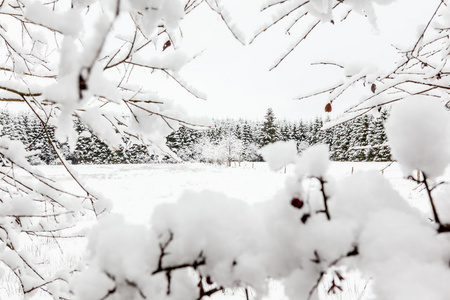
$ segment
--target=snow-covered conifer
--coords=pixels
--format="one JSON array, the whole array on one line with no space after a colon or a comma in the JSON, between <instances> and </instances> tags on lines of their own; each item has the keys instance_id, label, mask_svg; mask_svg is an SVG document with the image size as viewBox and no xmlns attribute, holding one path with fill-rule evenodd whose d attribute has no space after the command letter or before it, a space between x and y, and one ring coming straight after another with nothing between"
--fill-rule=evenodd
<instances>
[{"instance_id":1,"label":"snow-covered conifer","mask_svg":"<svg viewBox=\"0 0 450 300\"><path fill-rule=\"evenodd\" d=\"M263 122L261 127L260 132L259 142L261 146L265 146L271 143L273 143L279 140L280 139L280 135L279 128L276 122L276 118L274 113L272 109L270 108L269 107L264 117L264 122Z\"/></svg>"}]
</instances>

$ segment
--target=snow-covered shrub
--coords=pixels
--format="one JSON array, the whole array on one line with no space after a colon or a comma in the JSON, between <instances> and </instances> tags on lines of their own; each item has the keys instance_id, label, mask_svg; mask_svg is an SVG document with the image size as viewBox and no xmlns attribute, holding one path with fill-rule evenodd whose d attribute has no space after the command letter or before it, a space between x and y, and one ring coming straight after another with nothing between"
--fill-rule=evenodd
<instances>
[{"instance_id":1,"label":"snow-covered shrub","mask_svg":"<svg viewBox=\"0 0 450 300\"><path fill-rule=\"evenodd\" d=\"M215 164L219 164L220 165L225 163L225 154L224 149L220 147L215 143L211 141L209 137L205 136L199 140L197 144L194 145L194 150L197 154L196 156L200 162Z\"/></svg>"},{"instance_id":2,"label":"snow-covered shrub","mask_svg":"<svg viewBox=\"0 0 450 300\"><path fill-rule=\"evenodd\" d=\"M235 136L230 134L230 135L225 136L220 142L218 146L220 147L221 151L224 155L225 161L226 161L228 166L231 166L232 161L233 162L239 162L243 161L243 154L244 146L242 141Z\"/></svg>"},{"instance_id":3,"label":"snow-covered shrub","mask_svg":"<svg viewBox=\"0 0 450 300\"><path fill-rule=\"evenodd\" d=\"M319 282L330 287L330 292L339 292L346 275L338 271L341 266L349 270L356 269L372 279L372 289L379 299L421 299L430 295L435 299L446 299L450 294L447 283L450 278L449 260L450 238L439 229L439 224L430 221L403 198L379 172L363 172L338 180L328 175L329 155L326 145L318 145L308 149L300 156L293 155L285 164L293 164L295 169L285 186L272 200L254 205L212 191L186 192L177 203L163 204L156 208L149 227L136 227L115 216L103 220L90 235L88 248L91 254L87 268L75 278L72 287L80 299L97 299L108 295L121 299L137 299L157 297L163 299L198 299L228 289L252 289L259 298L268 294L267 278L283 281L288 299L316 299ZM278 160L280 145L263 149L264 157L279 168L283 163ZM92 291L87 282L98 280L99 289ZM283 146L290 149L292 144L288 143ZM119 249L111 253L113 246Z\"/></svg>"},{"instance_id":4,"label":"snow-covered shrub","mask_svg":"<svg viewBox=\"0 0 450 300\"><path fill-rule=\"evenodd\" d=\"M223 137L216 143L212 141L209 137L205 136L198 141L198 143L194 147L196 153L198 153L198 157L199 161L209 163L219 164L220 165L225 164L230 167L232 162L239 162L243 161L243 148L244 150L243 142L234 136L230 134Z\"/></svg>"}]
</instances>

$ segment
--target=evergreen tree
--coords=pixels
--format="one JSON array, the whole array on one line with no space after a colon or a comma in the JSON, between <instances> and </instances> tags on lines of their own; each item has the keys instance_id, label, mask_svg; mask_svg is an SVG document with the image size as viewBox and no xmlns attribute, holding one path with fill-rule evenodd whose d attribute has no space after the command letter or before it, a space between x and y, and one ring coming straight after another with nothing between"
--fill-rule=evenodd
<instances>
[{"instance_id":1,"label":"evergreen tree","mask_svg":"<svg viewBox=\"0 0 450 300\"><path fill-rule=\"evenodd\" d=\"M211 143L216 144L220 141L222 136L223 136L224 131L223 127L218 121L214 121L214 126L207 131L207 133L206 133Z\"/></svg>"},{"instance_id":2,"label":"evergreen tree","mask_svg":"<svg viewBox=\"0 0 450 300\"><path fill-rule=\"evenodd\" d=\"M293 136L291 127L290 123L285 120L278 125L278 126L280 129L280 140L285 141L293 140Z\"/></svg>"},{"instance_id":3,"label":"evergreen tree","mask_svg":"<svg viewBox=\"0 0 450 300\"><path fill-rule=\"evenodd\" d=\"M365 149L358 149L356 148L367 146L368 144L369 125L370 121L368 115L366 115L357 118L352 121L352 127L350 141L350 147L355 149L352 149L349 157L351 161L365 161L372 156L371 150Z\"/></svg>"},{"instance_id":4,"label":"evergreen tree","mask_svg":"<svg viewBox=\"0 0 450 300\"><path fill-rule=\"evenodd\" d=\"M273 110L269 107L265 116L265 120L263 124L262 124L260 140L260 145L261 147L277 141L281 138L280 137L279 129L275 121L276 119Z\"/></svg>"},{"instance_id":5,"label":"evergreen tree","mask_svg":"<svg viewBox=\"0 0 450 300\"><path fill-rule=\"evenodd\" d=\"M308 137L308 126L302 121L301 121L294 127L293 132L294 138L297 142L297 149L299 153L301 152L309 146Z\"/></svg>"},{"instance_id":6,"label":"evergreen tree","mask_svg":"<svg viewBox=\"0 0 450 300\"><path fill-rule=\"evenodd\" d=\"M242 127L242 132L241 136L242 144L242 156L244 161L255 161L260 159L259 155L257 153L257 148L258 150L256 139L253 134L254 131L252 127L249 123L248 121L245 121Z\"/></svg>"},{"instance_id":7,"label":"evergreen tree","mask_svg":"<svg viewBox=\"0 0 450 300\"><path fill-rule=\"evenodd\" d=\"M384 123L387 118L387 111L382 111L380 116L376 118L372 118L372 121L369 126L368 144L372 146L378 146L373 149L373 158L370 160L377 161L386 161L391 160L390 151L389 147L385 146L387 142L387 139L384 128Z\"/></svg>"},{"instance_id":8,"label":"evergreen tree","mask_svg":"<svg viewBox=\"0 0 450 300\"><path fill-rule=\"evenodd\" d=\"M233 131L236 138L240 140L242 140L242 129L240 123L242 123L242 120L239 120L234 126L234 131Z\"/></svg>"},{"instance_id":9,"label":"evergreen tree","mask_svg":"<svg viewBox=\"0 0 450 300\"><path fill-rule=\"evenodd\" d=\"M198 155L195 145L199 143L202 133L187 127L181 126L180 128L167 137L167 146L181 159L185 161L189 161L196 160Z\"/></svg>"},{"instance_id":10,"label":"evergreen tree","mask_svg":"<svg viewBox=\"0 0 450 300\"><path fill-rule=\"evenodd\" d=\"M331 148L333 141L334 132L335 128L333 127L329 129L323 130L322 128L324 123L322 120L321 124L320 135L320 140L319 142L323 144L326 144ZM328 115L324 122L329 122L330 120L329 116Z\"/></svg>"},{"instance_id":11,"label":"evergreen tree","mask_svg":"<svg viewBox=\"0 0 450 300\"><path fill-rule=\"evenodd\" d=\"M308 133L309 131L308 139L308 143L309 145L313 145L321 143L323 143L325 133L322 131L323 121L321 118L317 117L310 123Z\"/></svg>"},{"instance_id":12,"label":"evergreen tree","mask_svg":"<svg viewBox=\"0 0 450 300\"><path fill-rule=\"evenodd\" d=\"M331 159L335 161L346 161L349 159L350 137L351 127L349 126L352 122L346 122L335 127L333 131L332 143L330 149L331 155Z\"/></svg>"}]
</instances>

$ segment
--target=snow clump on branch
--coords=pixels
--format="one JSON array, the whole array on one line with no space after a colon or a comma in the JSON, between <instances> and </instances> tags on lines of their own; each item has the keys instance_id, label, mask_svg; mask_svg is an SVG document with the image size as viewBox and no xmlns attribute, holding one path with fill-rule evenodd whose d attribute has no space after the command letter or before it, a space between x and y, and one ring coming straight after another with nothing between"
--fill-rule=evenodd
<instances>
[{"instance_id":1,"label":"snow clump on branch","mask_svg":"<svg viewBox=\"0 0 450 300\"><path fill-rule=\"evenodd\" d=\"M450 162L450 114L441 102L432 98L416 97L411 97L394 105L390 116L386 124L386 131L393 156L400 163L405 174L410 175L412 171L419 170L431 178L441 176Z\"/></svg>"},{"instance_id":2,"label":"snow clump on branch","mask_svg":"<svg viewBox=\"0 0 450 300\"><path fill-rule=\"evenodd\" d=\"M268 163L271 170L274 171L278 170L289 164L294 162L297 156L297 147L295 141L283 142L284 141L279 141L268 145L260 149L260 152L264 160Z\"/></svg>"}]
</instances>

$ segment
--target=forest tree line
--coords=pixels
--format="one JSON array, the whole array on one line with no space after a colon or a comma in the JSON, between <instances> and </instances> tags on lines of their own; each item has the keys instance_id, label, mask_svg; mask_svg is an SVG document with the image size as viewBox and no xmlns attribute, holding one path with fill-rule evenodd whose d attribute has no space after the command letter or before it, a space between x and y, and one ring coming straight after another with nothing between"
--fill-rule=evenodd
<instances>
[{"instance_id":1,"label":"forest tree line","mask_svg":"<svg viewBox=\"0 0 450 300\"><path fill-rule=\"evenodd\" d=\"M167 145L181 161L227 164L244 161L262 161L259 151L260 148L272 142L294 140L297 144L297 148L299 152L309 146L322 143L329 145L331 160L337 161L389 161L391 157L389 148L385 146L386 142L386 137L383 124L387 116L387 112L382 112L378 117L368 114L326 130L320 130L326 120L318 117L308 122L301 121L295 122L277 119L270 108L264 117L263 121L237 120L230 119L220 120L215 120L210 128L202 131L181 127L167 137ZM112 149L80 122L76 122L74 126L80 136L73 150L65 143L56 142L52 128L47 125L47 131L54 144L58 147L64 158L74 164L129 164L148 163L164 161L171 162L177 162L175 158L168 156L162 157L151 154L145 146L129 143L126 148ZM41 123L33 114L21 112L19 113L2 110L0 116L1 134L15 140L19 140L31 150L37 153L28 159L34 164L58 164L58 157L49 141Z\"/></svg>"}]
</instances>

